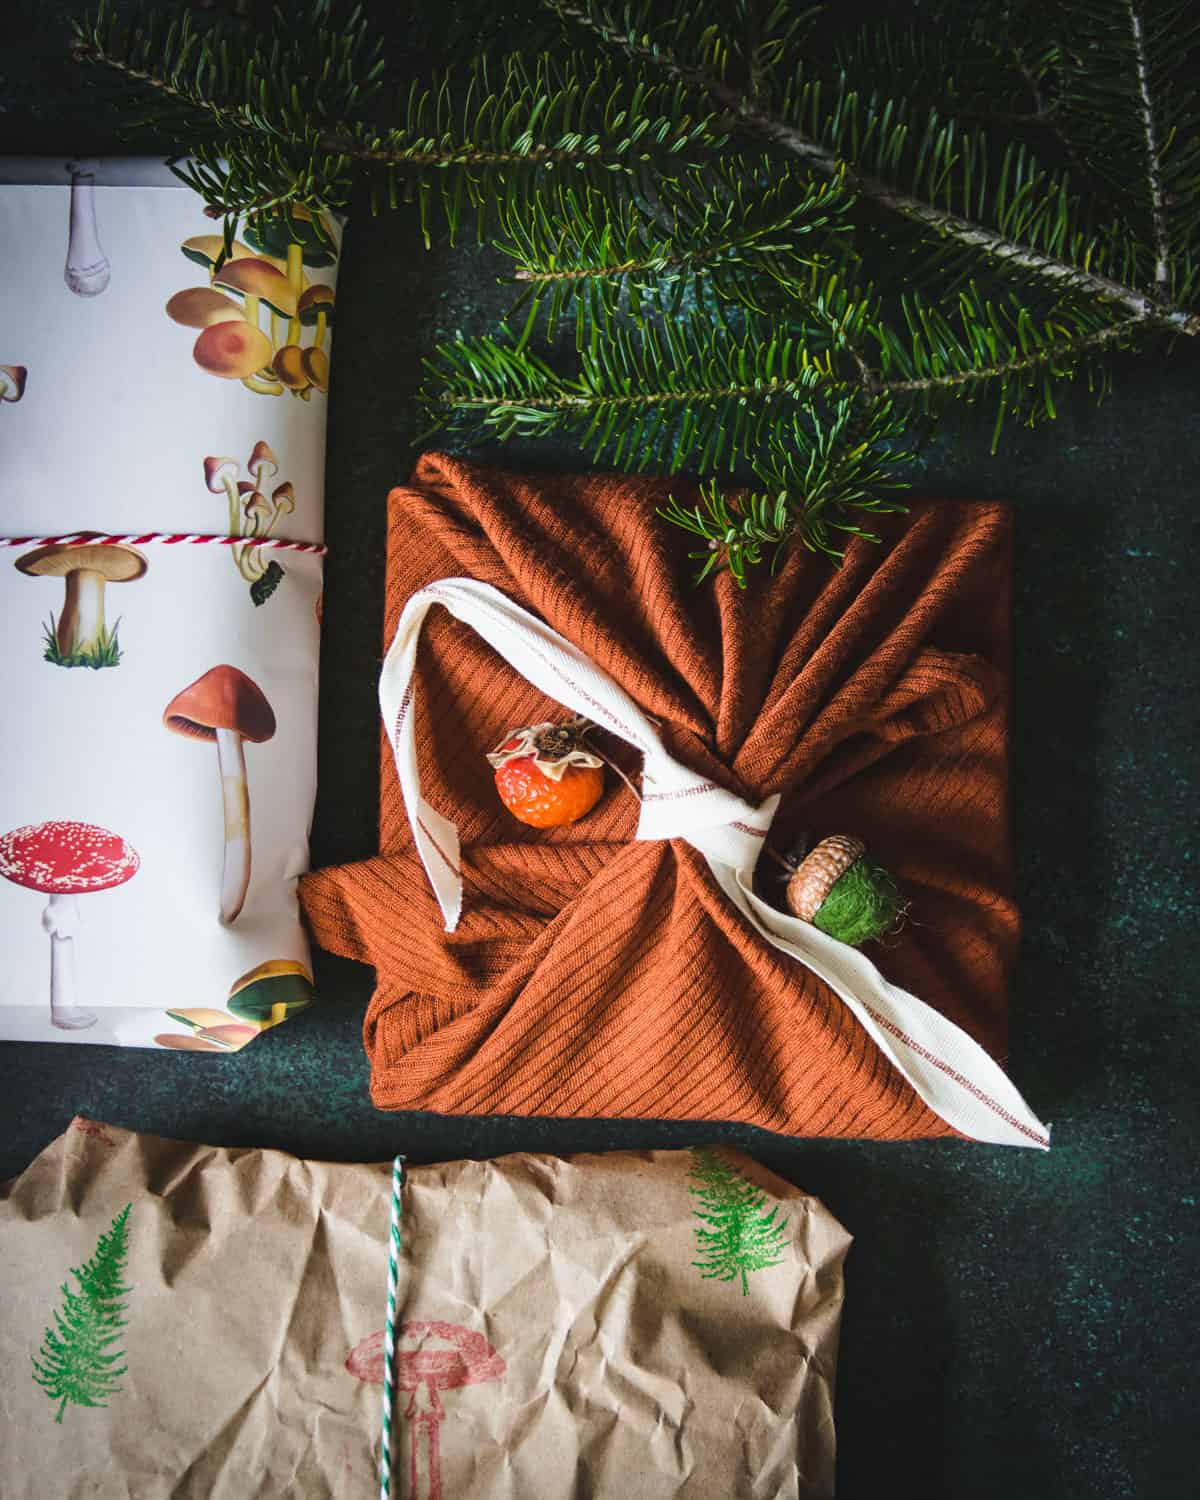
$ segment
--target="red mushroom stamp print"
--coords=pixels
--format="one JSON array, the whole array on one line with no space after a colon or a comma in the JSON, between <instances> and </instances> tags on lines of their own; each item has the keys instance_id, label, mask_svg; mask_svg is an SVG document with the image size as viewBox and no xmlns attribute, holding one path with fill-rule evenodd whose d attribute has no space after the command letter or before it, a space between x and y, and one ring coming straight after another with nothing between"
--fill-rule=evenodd
<instances>
[{"instance_id":1,"label":"red mushroom stamp print","mask_svg":"<svg viewBox=\"0 0 1200 1500\"><path fill-rule=\"evenodd\" d=\"M24 395L27 382L27 367L19 365L0 364L0 403L15 403L20 401Z\"/></svg>"},{"instance_id":2,"label":"red mushroom stamp print","mask_svg":"<svg viewBox=\"0 0 1200 1500\"><path fill-rule=\"evenodd\" d=\"M18 828L0 837L0 874L13 883L50 897L42 915L42 927L51 940L50 1023L61 1029L81 1030L96 1024L97 1016L79 1005L75 958L75 939L80 927L76 896L121 886L137 873L141 857L122 837L95 825L76 822L52 821Z\"/></svg>"},{"instance_id":3,"label":"red mushroom stamp print","mask_svg":"<svg viewBox=\"0 0 1200 1500\"><path fill-rule=\"evenodd\" d=\"M216 744L224 814L224 854L220 893L220 920L227 925L234 922L242 910L249 884L251 867L251 815L243 742L263 743L275 735L276 723L273 709L258 685L247 675L229 664L217 665L176 695L163 712L163 724L171 733Z\"/></svg>"},{"instance_id":4,"label":"red mushroom stamp print","mask_svg":"<svg viewBox=\"0 0 1200 1500\"><path fill-rule=\"evenodd\" d=\"M14 565L24 575L63 579L66 593L58 619L44 626L44 659L57 666L101 668L118 666L122 656L116 625L109 629L105 617L105 588L107 583L124 583L143 578L148 568L147 558L137 549L123 544L90 543L81 545L53 544L38 547L16 559Z\"/></svg>"},{"instance_id":5,"label":"red mushroom stamp print","mask_svg":"<svg viewBox=\"0 0 1200 1500\"><path fill-rule=\"evenodd\" d=\"M294 513L295 507L294 487L289 480L271 486L279 470L279 461L268 443L261 439L255 445L246 463L249 480L240 479L242 468L238 460L230 457L209 456L204 459L205 482L209 492L226 496L228 536L245 536L250 539L231 548L235 565L250 587L250 598L259 607L274 593L286 573L278 561L264 559L262 546L256 543L271 536L281 517Z\"/></svg>"},{"instance_id":6,"label":"red mushroom stamp print","mask_svg":"<svg viewBox=\"0 0 1200 1500\"><path fill-rule=\"evenodd\" d=\"M400 1325L395 1334L395 1389L411 1393L405 1414L412 1426L410 1495L416 1500L443 1500L440 1455L440 1425L446 1414L438 1392L500 1380L506 1373L506 1363L481 1334L444 1321L411 1321ZM362 1340L348 1356L346 1371L360 1380L383 1384L384 1374L384 1331L379 1331Z\"/></svg>"},{"instance_id":7,"label":"red mushroom stamp print","mask_svg":"<svg viewBox=\"0 0 1200 1500\"><path fill-rule=\"evenodd\" d=\"M244 230L247 243L235 240L227 253L223 235L199 235L182 243L183 255L208 271L209 286L183 289L168 300L165 311L174 322L199 330L192 351L198 367L220 378L240 380L250 391L281 396L284 390L304 400L328 389L329 359L324 344L334 313L334 290L329 284L310 282L305 270L333 265L338 253L333 229L323 216L296 203L249 216Z\"/></svg>"}]
</instances>

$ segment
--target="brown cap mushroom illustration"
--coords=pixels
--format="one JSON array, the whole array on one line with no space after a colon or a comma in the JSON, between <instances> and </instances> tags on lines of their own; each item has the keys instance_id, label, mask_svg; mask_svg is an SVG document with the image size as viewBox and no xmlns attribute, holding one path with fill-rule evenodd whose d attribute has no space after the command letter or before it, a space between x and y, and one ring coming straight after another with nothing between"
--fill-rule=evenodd
<instances>
[{"instance_id":1,"label":"brown cap mushroom illustration","mask_svg":"<svg viewBox=\"0 0 1200 1500\"><path fill-rule=\"evenodd\" d=\"M208 373L230 379L244 379L269 366L272 358L272 347L269 339L257 326L246 322L220 321L204 328L197 338L193 348L194 361Z\"/></svg>"},{"instance_id":2,"label":"brown cap mushroom illustration","mask_svg":"<svg viewBox=\"0 0 1200 1500\"><path fill-rule=\"evenodd\" d=\"M202 329L221 322L243 322L243 311L233 299L210 287L186 288L172 295L164 306L169 317L178 324Z\"/></svg>"},{"instance_id":3,"label":"brown cap mushroom illustration","mask_svg":"<svg viewBox=\"0 0 1200 1500\"><path fill-rule=\"evenodd\" d=\"M78 929L77 895L118 887L133 877L139 868L140 856L123 838L98 826L81 822L50 821L37 825L27 825L0 836L0 875L15 884L49 896L42 915L42 928L51 938L51 1023L60 1029L83 1029L96 1023L96 1015L78 1006L73 942Z\"/></svg>"},{"instance_id":4,"label":"brown cap mushroom illustration","mask_svg":"<svg viewBox=\"0 0 1200 1500\"><path fill-rule=\"evenodd\" d=\"M277 726L274 713L263 692L249 676L229 664L216 665L178 694L165 708L162 721L168 730L184 736L216 743L224 812L224 856L220 895L220 921L232 924L242 910L250 879L251 859L250 805L243 746L245 739L259 744L273 738Z\"/></svg>"},{"instance_id":5,"label":"brown cap mushroom illustration","mask_svg":"<svg viewBox=\"0 0 1200 1500\"><path fill-rule=\"evenodd\" d=\"M416 1427L412 1440L410 1494L418 1500L442 1500L439 1430L445 1411L437 1392L501 1379L506 1372L506 1363L481 1334L443 1321L411 1321L400 1325L395 1336L395 1387L412 1393L405 1415ZM346 1361L346 1370L360 1380L382 1383L384 1376L385 1336L382 1331L368 1336L357 1345Z\"/></svg>"},{"instance_id":6,"label":"brown cap mushroom illustration","mask_svg":"<svg viewBox=\"0 0 1200 1500\"><path fill-rule=\"evenodd\" d=\"M65 600L52 637L56 654L47 653L48 658L63 666L117 666L119 655L115 648L115 635L106 630L104 611L105 583L124 583L143 577L149 564L142 553L127 545L94 543L79 545L53 544L39 547L15 560L14 566L26 575L65 578Z\"/></svg>"},{"instance_id":7,"label":"brown cap mushroom illustration","mask_svg":"<svg viewBox=\"0 0 1200 1500\"><path fill-rule=\"evenodd\" d=\"M27 366L0 364L0 402L16 403L20 401L24 393L27 380Z\"/></svg>"}]
</instances>

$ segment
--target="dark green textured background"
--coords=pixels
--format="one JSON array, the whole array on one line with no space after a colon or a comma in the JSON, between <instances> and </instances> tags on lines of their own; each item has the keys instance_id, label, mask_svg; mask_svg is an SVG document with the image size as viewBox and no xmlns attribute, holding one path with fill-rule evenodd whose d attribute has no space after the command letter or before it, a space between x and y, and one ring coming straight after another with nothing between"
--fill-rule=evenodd
<instances>
[{"instance_id":1,"label":"dark green textured background","mask_svg":"<svg viewBox=\"0 0 1200 1500\"><path fill-rule=\"evenodd\" d=\"M0 1177L20 1170L78 1111L134 1128L216 1143L269 1146L331 1159L381 1159L400 1149L419 1161L528 1149L559 1152L727 1139L823 1199L853 1233L837 1409L842 1500L892 1495L979 1500L1165 1500L1196 1495L1197 969L1200 964L1193 848L1197 826L1197 572L1200 568L1200 348L1124 364L1115 398L1098 408L1084 392L1064 398L1058 423L1035 433L1011 432L995 460L982 430L947 439L927 459L926 491L938 495L1009 499L1018 509L1013 798L1025 942L1012 996L1012 1076L1055 1135L1048 1156L945 1142L899 1146L785 1140L741 1127L384 1115L370 1108L359 1026L373 976L360 966L317 955L321 1006L235 1056L221 1060L80 1046L0 1047L3 1131ZM472 249L426 251L403 214L370 222L364 213L351 222L343 258L329 428L327 580L315 864L361 857L374 848L377 787L374 686L382 595L384 495L413 462L420 352L460 329L480 329L505 300L496 259ZM119 149L111 108L86 93L65 55L67 6L10 0L0 17L0 153L98 154ZM573 462L544 448L505 461Z\"/></svg>"}]
</instances>

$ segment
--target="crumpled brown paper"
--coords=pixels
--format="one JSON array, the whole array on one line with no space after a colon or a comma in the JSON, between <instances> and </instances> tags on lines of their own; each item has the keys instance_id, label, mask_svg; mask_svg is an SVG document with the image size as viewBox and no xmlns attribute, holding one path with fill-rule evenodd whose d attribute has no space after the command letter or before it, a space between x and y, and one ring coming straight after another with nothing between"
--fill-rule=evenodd
<instances>
[{"instance_id":1,"label":"crumpled brown paper","mask_svg":"<svg viewBox=\"0 0 1200 1500\"><path fill-rule=\"evenodd\" d=\"M554 1157L523 1154L410 1168L404 1196L392 1493L456 1500L583 1500L724 1500L833 1494L833 1384L847 1235L819 1203L733 1151L705 1150ZM138 1500L372 1496L377 1489L391 1167L305 1162L278 1152L213 1148L149 1137L80 1119L0 1194L0 1374L6 1434L0 1449L0 1494L7 1500Z\"/></svg>"}]
</instances>

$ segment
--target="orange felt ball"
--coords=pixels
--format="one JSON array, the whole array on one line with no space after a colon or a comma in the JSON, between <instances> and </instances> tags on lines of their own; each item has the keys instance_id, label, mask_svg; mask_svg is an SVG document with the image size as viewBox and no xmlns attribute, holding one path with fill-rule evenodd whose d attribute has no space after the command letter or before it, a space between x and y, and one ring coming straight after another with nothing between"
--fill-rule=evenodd
<instances>
[{"instance_id":1,"label":"orange felt ball","mask_svg":"<svg viewBox=\"0 0 1200 1500\"><path fill-rule=\"evenodd\" d=\"M568 766L560 780L553 779L540 770L532 757L520 757L501 766L495 773L495 781L500 798L513 816L527 825L540 828L564 826L581 818L595 806L603 792L603 768Z\"/></svg>"}]
</instances>

